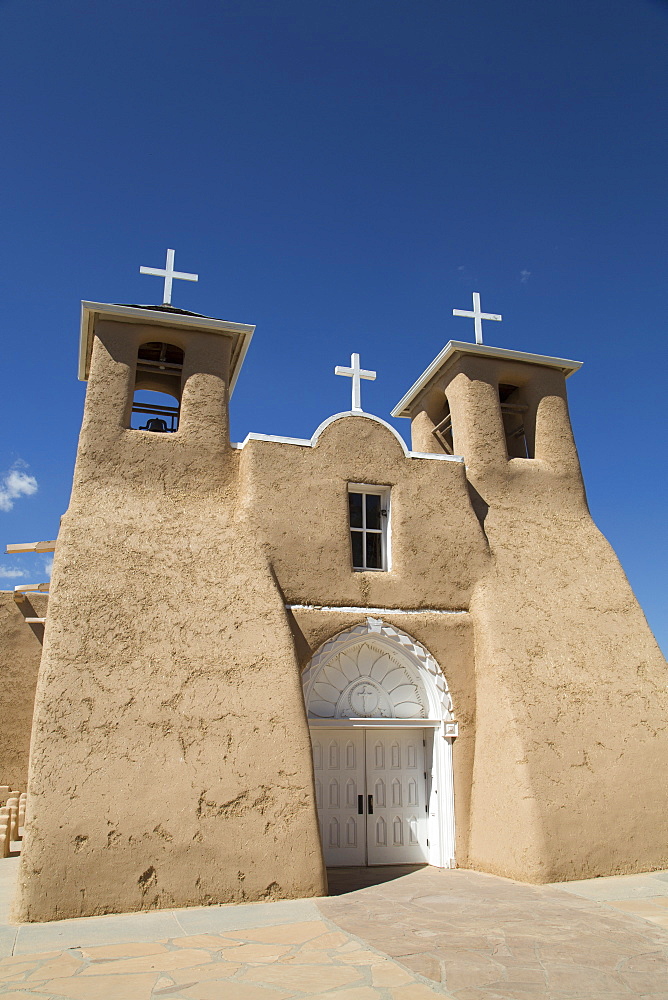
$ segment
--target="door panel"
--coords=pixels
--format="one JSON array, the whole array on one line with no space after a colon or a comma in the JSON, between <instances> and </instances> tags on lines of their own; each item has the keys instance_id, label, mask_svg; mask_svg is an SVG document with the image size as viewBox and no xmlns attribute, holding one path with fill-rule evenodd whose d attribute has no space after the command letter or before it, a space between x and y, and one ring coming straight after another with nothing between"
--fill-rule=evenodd
<instances>
[{"instance_id":1,"label":"door panel","mask_svg":"<svg viewBox=\"0 0 668 1000\"><path fill-rule=\"evenodd\" d=\"M422 729L398 730L318 730L311 731L315 779L316 800L325 863L330 866L349 866L417 863L427 860L427 830L424 734Z\"/></svg>"},{"instance_id":2,"label":"door panel","mask_svg":"<svg viewBox=\"0 0 668 1000\"><path fill-rule=\"evenodd\" d=\"M426 836L427 832L425 761L422 730L366 730L366 774L367 786L373 797L371 804L374 812L367 815L367 865L414 863L425 861L427 856Z\"/></svg>"},{"instance_id":3,"label":"door panel","mask_svg":"<svg viewBox=\"0 0 668 1000\"><path fill-rule=\"evenodd\" d=\"M365 796L364 773L364 730L320 730L312 732L312 743L315 779L316 798L322 845L326 864L333 866L357 866L366 865L365 816L358 811L359 796ZM364 797L361 804L364 811Z\"/></svg>"}]
</instances>

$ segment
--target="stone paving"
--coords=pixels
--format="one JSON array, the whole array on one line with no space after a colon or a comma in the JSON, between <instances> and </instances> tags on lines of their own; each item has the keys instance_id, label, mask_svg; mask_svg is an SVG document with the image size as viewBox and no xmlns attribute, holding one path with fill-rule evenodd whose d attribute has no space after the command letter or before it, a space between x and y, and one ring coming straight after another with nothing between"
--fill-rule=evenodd
<instances>
[{"instance_id":1,"label":"stone paving","mask_svg":"<svg viewBox=\"0 0 668 1000\"><path fill-rule=\"evenodd\" d=\"M60 921L47 924L12 926L6 920L18 859L0 861L0 956L0 996L7 1000L32 997L50 1000L288 1000L433 1000L438 997L482 1000L668 1000L668 872L534 887L470 871L422 868L373 886L363 872L360 889L346 892L358 875L337 872L332 881L343 894L322 899L174 910Z\"/></svg>"},{"instance_id":2,"label":"stone paving","mask_svg":"<svg viewBox=\"0 0 668 1000\"><path fill-rule=\"evenodd\" d=\"M668 1000L668 896L667 873L566 883L561 886L533 886L471 871L424 868L395 881L319 902L321 912L348 933L358 935L409 969L442 986L457 1000L628 1000ZM624 900L637 906L650 900L660 915L649 922L643 914L619 906Z\"/></svg>"},{"instance_id":3,"label":"stone paving","mask_svg":"<svg viewBox=\"0 0 668 1000\"><path fill-rule=\"evenodd\" d=\"M621 911L639 916L668 929L668 871L632 876L624 876L583 880L555 884L558 888L590 900L601 902Z\"/></svg>"},{"instance_id":4,"label":"stone paving","mask_svg":"<svg viewBox=\"0 0 668 1000\"><path fill-rule=\"evenodd\" d=\"M21 955L0 960L0 994L12 1000L29 996L78 1000L147 1000L151 998L203 1000L284 1000L302 997L321 1000L432 1000L443 993L421 982L395 962L321 920L214 934L191 935L152 943L133 943L73 948L36 955Z\"/></svg>"}]
</instances>

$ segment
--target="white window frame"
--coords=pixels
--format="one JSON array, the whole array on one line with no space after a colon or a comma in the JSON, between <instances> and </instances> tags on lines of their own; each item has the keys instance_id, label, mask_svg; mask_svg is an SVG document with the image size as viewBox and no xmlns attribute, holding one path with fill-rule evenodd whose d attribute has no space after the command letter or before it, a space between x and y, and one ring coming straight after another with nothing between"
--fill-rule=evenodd
<instances>
[{"instance_id":1,"label":"white window frame","mask_svg":"<svg viewBox=\"0 0 668 1000\"><path fill-rule=\"evenodd\" d=\"M390 487L367 484L348 483L348 493L368 494L380 496L382 509L386 510L386 516L381 516L381 529L367 529L365 524L366 520L366 501L362 501L363 523L363 528L354 528L350 523L350 514L348 509L349 535L354 531L362 534L362 550L364 562L366 559L366 533L381 534L381 567L359 567L351 566L354 572L388 572L391 568L391 526ZM350 557L352 566L352 539L351 541Z\"/></svg>"}]
</instances>

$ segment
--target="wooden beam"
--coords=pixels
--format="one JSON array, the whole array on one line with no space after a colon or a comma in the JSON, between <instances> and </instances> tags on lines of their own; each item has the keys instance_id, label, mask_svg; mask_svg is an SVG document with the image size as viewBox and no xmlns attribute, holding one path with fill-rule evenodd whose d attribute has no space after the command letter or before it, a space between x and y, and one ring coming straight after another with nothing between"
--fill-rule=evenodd
<instances>
[{"instance_id":1,"label":"wooden beam","mask_svg":"<svg viewBox=\"0 0 668 1000\"><path fill-rule=\"evenodd\" d=\"M45 624L47 618L37 618L27 617L23 620L28 624Z\"/></svg>"},{"instance_id":2,"label":"wooden beam","mask_svg":"<svg viewBox=\"0 0 668 1000\"><path fill-rule=\"evenodd\" d=\"M42 553L55 551L56 540L50 540L48 541L43 541L24 543L7 544L6 549L6 554L29 552L33 552Z\"/></svg>"},{"instance_id":3,"label":"wooden beam","mask_svg":"<svg viewBox=\"0 0 668 1000\"><path fill-rule=\"evenodd\" d=\"M14 591L16 593L39 592L43 593L49 591L49 583L41 583L39 584L24 584L15 586Z\"/></svg>"}]
</instances>

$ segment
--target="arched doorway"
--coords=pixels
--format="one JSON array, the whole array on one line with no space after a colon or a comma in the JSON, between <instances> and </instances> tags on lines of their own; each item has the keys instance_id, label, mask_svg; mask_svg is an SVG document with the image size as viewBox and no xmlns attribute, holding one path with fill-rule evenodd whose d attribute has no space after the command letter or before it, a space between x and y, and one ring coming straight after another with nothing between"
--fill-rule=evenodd
<instances>
[{"instance_id":1,"label":"arched doorway","mask_svg":"<svg viewBox=\"0 0 668 1000\"><path fill-rule=\"evenodd\" d=\"M314 655L302 677L313 752L316 797L325 862L329 866L408 864L425 862L441 867L454 866L454 812L451 741L457 730L447 685L439 666L426 649L412 637L381 620L368 617L365 624L356 625L327 641Z\"/></svg>"}]
</instances>

